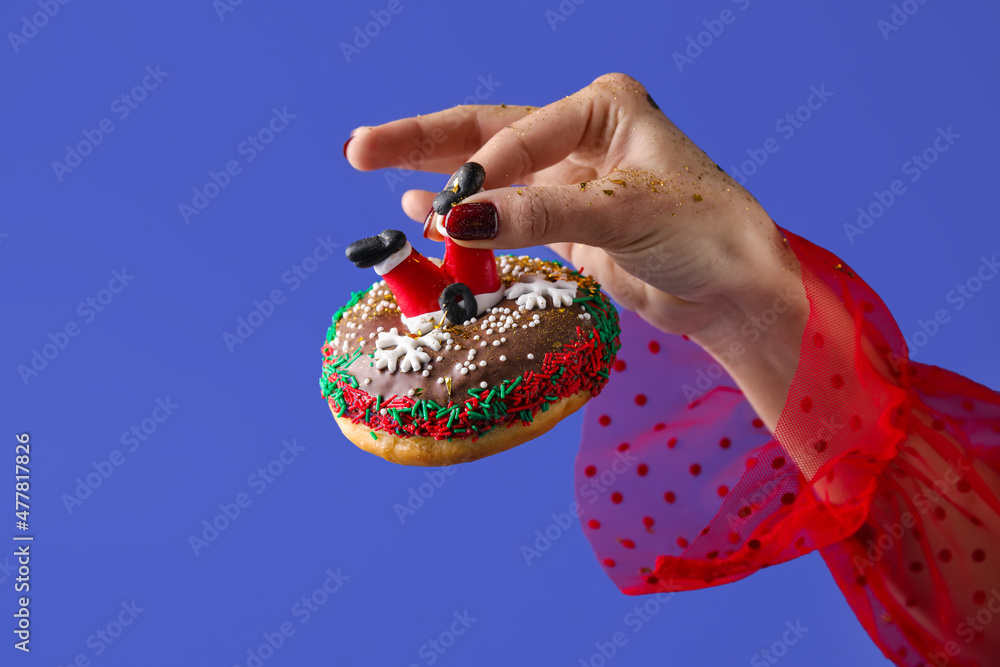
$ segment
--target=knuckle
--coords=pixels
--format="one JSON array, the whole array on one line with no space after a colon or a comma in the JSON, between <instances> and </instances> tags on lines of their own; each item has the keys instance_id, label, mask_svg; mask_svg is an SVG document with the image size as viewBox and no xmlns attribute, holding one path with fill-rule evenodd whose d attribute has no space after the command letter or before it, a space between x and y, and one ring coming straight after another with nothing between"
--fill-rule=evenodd
<instances>
[{"instance_id":1,"label":"knuckle","mask_svg":"<svg viewBox=\"0 0 1000 667\"><path fill-rule=\"evenodd\" d=\"M521 206L521 219L525 221L524 231L528 239L534 243L553 241L559 239L550 239L549 235L554 232L545 196L537 195L528 196Z\"/></svg>"},{"instance_id":2,"label":"knuckle","mask_svg":"<svg viewBox=\"0 0 1000 667\"><path fill-rule=\"evenodd\" d=\"M626 74L616 72L602 75L596 79L589 87L597 94L607 98L612 98L630 106L640 101L645 102L648 96L646 88L636 79Z\"/></svg>"}]
</instances>

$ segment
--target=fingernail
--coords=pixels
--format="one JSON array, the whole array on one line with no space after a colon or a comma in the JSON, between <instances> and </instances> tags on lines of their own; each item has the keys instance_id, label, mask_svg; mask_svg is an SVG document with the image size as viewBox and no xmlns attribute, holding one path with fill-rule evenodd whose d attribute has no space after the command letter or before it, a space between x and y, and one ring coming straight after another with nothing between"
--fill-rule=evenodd
<instances>
[{"instance_id":1,"label":"fingernail","mask_svg":"<svg viewBox=\"0 0 1000 667\"><path fill-rule=\"evenodd\" d=\"M352 130L348 139L343 146L343 153L346 160L347 157L347 149L349 144L354 137L357 129Z\"/></svg>"},{"instance_id":2,"label":"fingernail","mask_svg":"<svg viewBox=\"0 0 1000 667\"><path fill-rule=\"evenodd\" d=\"M423 238L429 238L428 235L431 230L432 225L435 212L433 208L431 208L428 213L423 224Z\"/></svg>"},{"instance_id":3,"label":"fingernail","mask_svg":"<svg viewBox=\"0 0 1000 667\"><path fill-rule=\"evenodd\" d=\"M493 239L497 236L499 229L499 219L496 207L491 202L477 202L465 204L459 204L450 209L444 221L444 226L450 237L457 240L469 241Z\"/></svg>"}]
</instances>

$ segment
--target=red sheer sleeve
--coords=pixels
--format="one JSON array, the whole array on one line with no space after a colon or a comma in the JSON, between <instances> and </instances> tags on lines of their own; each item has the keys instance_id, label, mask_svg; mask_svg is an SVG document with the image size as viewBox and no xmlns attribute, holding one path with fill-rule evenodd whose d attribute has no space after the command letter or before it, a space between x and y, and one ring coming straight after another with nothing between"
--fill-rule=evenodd
<instances>
[{"instance_id":1,"label":"red sheer sleeve","mask_svg":"<svg viewBox=\"0 0 1000 667\"><path fill-rule=\"evenodd\" d=\"M908 360L905 342L887 308L870 288L834 255L788 232L784 234L798 257L810 309L796 374L773 437L720 364L693 343L654 329L629 312L622 315L622 348L611 387L586 408L583 440L576 464L577 494L584 530L607 574L628 595L693 589L730 582L814 550L820 551L852 609L884 654L899 665L994 665L1000 653L1000 623L989 623L1000 609L1000 394L951 372ZM786 303L779 294L772 307L742 331L745 350L780 317Z\"/></svg>"}]
</instances>

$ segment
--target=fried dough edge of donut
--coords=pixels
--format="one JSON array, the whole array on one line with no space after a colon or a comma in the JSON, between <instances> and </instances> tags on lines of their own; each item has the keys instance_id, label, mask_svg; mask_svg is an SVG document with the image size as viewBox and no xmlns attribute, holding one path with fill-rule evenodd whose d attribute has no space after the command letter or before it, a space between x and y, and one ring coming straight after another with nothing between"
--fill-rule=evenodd
<instances>
[{"instance_id":1,"label":"fried dough edge of donut","mask_svg":"<svg viewBox=\"0 0 1000 667\"><path fill-rule=\"evenodd\" d=\"M516 421L509 429L505 424L499 425L475 441L468 439L437 440L427 436L402 437L384 432L376 432L377 439L372 438L372 429L362 423L354 423L346 417L336 417L336 411L331 407L338 425L346 437L359 448L394 463L411 466L425 466L438 467L473 461L505 451L540 436L585 405L591 398L590 390L583 390L550 404L545 412L538 411L528 426Z\"/></svg>"}]
</instances>

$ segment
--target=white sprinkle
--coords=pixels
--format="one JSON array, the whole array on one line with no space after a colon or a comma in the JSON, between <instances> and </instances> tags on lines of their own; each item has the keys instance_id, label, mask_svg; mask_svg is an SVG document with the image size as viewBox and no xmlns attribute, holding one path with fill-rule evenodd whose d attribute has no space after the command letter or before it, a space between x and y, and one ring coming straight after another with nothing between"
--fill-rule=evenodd
<instances>
[{"instance_id":1,"label":"white sprinkle","mask_svg":"<svg viewBox=\"0 0 1000 667\"><path fill-rule=\"evenodd\" d=\"M502 341L496 340L493 341L493 346L495 347L500 345Z\"/></svg>"},{"instance_id":2,"label":"white sprinkle","mask_svg":"<svg viewBox=\"0 0 1000 667\"><path fill-rule=\"evenodd\" d=\"M487 364L488 363L484 360L483 360L479 362L479 366L481 367L485 367Z\"/></svg>"},{"instance_id":3,"label":"white sprinkle","mask_svg":"<svg viewBox=\"0 0 1000 667\"><path fill-rule=\"evenodd\" d=\"M425 377L429 377L430 373L428 370L424 370L423 372L422 370L422 376Z\"/></svg>"},{"instance_id":4,"label":"white sprinkle","mask_svg":"<svg viewBox=\"0 0 1000 667\"><path fill-rule=\"evenodd\" d=\"M437 356L436 359L438 362L443 360L443 357L441 356Z\"/></svg>"},{"instance_id":5,"label":"white sprinkle","mask_svg":"<svg viewBox=\"0 0 1000 667\"><path fill-rule=\"evenodd\" d=\"M483 347L487 345L487 343L486 341L482 341L480 344L482 348Z\"/></svg>"},{"instance_id":6,"label":"white sprinkle","mask_svg":"<svg viewBox=\"0 0 1000 667\"><path fill-rule=\"evenodd\" d=\"M504 337L503 336L500 340L500 342L505 343L507 342L507 339Z\"/></svg>"},{"instance_id":7,"label":"white sprinkle","mask_svg":"<svg viewBox=\"0 0 1000 667\"><path fill-rule=\"evenodd\" d=\"M473 338L473 340L479 340L480 338L480 336L479 335L475 335Z\"/></svg>"},{"instance_id":8,"label":"white sprinkle","mask_svg":"<svg viewBox=\"0 0 1000 667\"><path fill-rule=\"evenodd\" d=\"M407 394L407 395L411 397L415 395L415 391L414 389L410 389Z\"/></svg>"},{"instance_id":9,"label":"white sprinkle","mask_svg":"<svg viewBox=\"0 0 1000 667\"><path fill-rule=\"evenodd\" d=\"M371 383L371 378L365 378L364 383L366 385Z\"/></svg>"},{"instance_id":10,"label":"white sprinkle","mask_svg":"<svg viewBox=\"0 0 1000 667\"><path fill-rule=\"evenodd\" d=\"M486 333L488 334L486 335L491 335L495 332L494 331L493 329L487 329Z\"/></svg>"},{"instance_id":11,"label":"white sprinkle","mask_svg":"<svg viewBox=\"0 0 1000 667\"><path fill-rule=\"evenodd\" d=\"M468 369L463 367L462 369L461 367L460 373L463 375L467 375L468 373Z\"/></svg>"},{"instance_id":12,"label":"white sprinkle","mask_svg":"<svg viewBox=\"0 0 1000 667\"><path fill-rule=\"evenodd\" d=\"M534 355L531 353L530 352L527 356L527 359L532 360L534 359Z\"/></svg>"},{"instance_id":13,"label":"white sprinkle","mask_svg":"<svg viewBox=\"0 0 1000 667\"><path fill-rule=\"evenodd\" d=\"M501 362L505 362L507 359L505 355L501 355L499 359Z\"/></svg>"},{"instance_id":14,"label":"white sprinkle","mask_svg":"<svg viewBox=\"0 0 1000 667\"><path fill-rule=\"evenodd\" d=\"M379 412L380 412L380 414L384 416L384 415L388 414L388 410L385 408L381 408Z\"/></svg>"},{"instance_id":15,"label":"white sprinkle","mask_svg":"<svg viewBox=\"0 0 1000 667\"><path fill-rule=\"evenodd\" d=\"M437 379L437 383L439 384L443 384L445 380L445 378L444 377L440 377Z\"/></svg>"},{"instance_id":16,"label":"white sprinkle","mask_svg":"<svg viewBox=\"0 0 1000 667\"><path fill-rule=\"evenodd\" d=\"M484 381L480 383L480 387L484 389L489 385L486 384L488 383Z\"/></svg>"},{"instance_id":17,"label":"white sprinkle","mask_svg":"<svg viewBox=\"0 0 1000 667\"><path fill-rule=\"evenodd\" d=\"M377 332L382 332L384 331L384 327L380 326L377 328Z\"/></svg>"}]
</instances>

